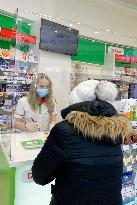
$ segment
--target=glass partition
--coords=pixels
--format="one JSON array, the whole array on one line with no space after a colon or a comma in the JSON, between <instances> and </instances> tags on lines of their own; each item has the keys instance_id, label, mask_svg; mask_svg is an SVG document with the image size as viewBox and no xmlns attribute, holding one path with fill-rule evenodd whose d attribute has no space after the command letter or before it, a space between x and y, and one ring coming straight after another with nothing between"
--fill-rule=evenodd
<instances>
[{"instance_id":1,"label":"glass partition","mask_svg":"<svg viewBox=\"0 0 137 205\"><path fill-rule=\"evenodd\" d=\"M44 141L47 137L50 130L56 122L62 120L60 113L60 110L69 105L68 98L70 90L70 82L71 60L70 55L61 54L56 52L48 51L48 49L40 49L41 18L42 19L52 23L54 20L41 14L37 14L26 10L17 9L12 30L13 30L12 43L10 47L10 57L8 60L10 63L8 70L10 78L7 82L6 92L10 93L4 103L4 107L9 111L7 118L6 124L2 125L2 134L1 136L3 149L8 150L9 161L18 163L21 161L33 160L40 150L44 143ZM55 23L63 23L56 19ZM77 32L73 31L72 35ZM54 42L50 43L54 46ZM45 93L43 97L43 89ZM2 118L2 124L4 121Z\"/></svg>"}]
</instances>

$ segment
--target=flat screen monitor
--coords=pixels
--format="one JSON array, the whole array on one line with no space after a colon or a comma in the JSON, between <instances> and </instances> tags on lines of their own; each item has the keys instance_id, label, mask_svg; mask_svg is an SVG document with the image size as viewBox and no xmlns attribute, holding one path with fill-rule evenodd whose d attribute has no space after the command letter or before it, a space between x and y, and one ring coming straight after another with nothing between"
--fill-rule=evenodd
<instances>
[{"instance_id":1,"label":"flat screen monitor","mask_svg":"<svg viewBox=\"0 0 137 205\"><path fill-rule=\"evenodd\" d=\"M41 19L40 39L40 49L48 50L49 51L53 51L65 54L72 55L76 55L77 53L78 41L78 37L79 31L69 27L59 24L53 22L45 19Z\"/></svg>"}]
</instances>

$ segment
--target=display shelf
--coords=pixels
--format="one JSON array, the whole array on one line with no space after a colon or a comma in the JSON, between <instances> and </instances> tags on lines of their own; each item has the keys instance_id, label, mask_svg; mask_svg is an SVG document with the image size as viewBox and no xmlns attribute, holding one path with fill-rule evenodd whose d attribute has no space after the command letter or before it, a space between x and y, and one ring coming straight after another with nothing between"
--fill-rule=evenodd
<instances>
[{"instance_id":1,"label":"display shelf","mask_svg":"<svg viewBox=\"0 0 137 205\"><path fill-rule=\"evenodd\" d=\"M21 81L17 81L17 84L21 84L26 85L24 84L29 85L31 84L31 82Z\"/></svg>"},{"instance_id":2,"label":"display shelf","mask_svg":"<svg viewBox=\"0 0 137 205\"><path fill-rule=\"evenodd\" d=\"M1 72L14 73L14 71L12 70L7 70L9 69L5 70L1 70L1 67L0 70Z\"/></svg>"},{"instance_id":3,"label":"display shelf","mask_svg":"<svg viewBox=\"0 0 137 205\"><path fill-rule=\"evenodd\" d=\"M27 61L19 59L15 59L17 63L18 62L29 64L38 64L38 62L36 61Z\"/></svg>"},{"instance_id":4,"label":"display shelf","mask_svg":"<svg viewBox=\"0 0 137 205\"><path fill-rule=\"evenodd\" d=\"M129 57L125 56L125 62L120 64L120 62L123 62L123 57L119 56L121 55L116 55L113 53L107 53L105 56L105 61L104 59L105 64L104 65L103 78L110 79L118 79L120 82L121 78L125 78L124 80L125 82L134 83L132 82L137 83L137 76L136 78L137 72L137 63L128 62L126 61L128 58ZM129 67L123 64L125 63L129 64L130 63L130 67ZM117 64L118 62L119 64ZM118 59L120 60L117 60Z\"/></svg>"},{"instance_id":5,"label":"display shelf","mask_svg":"<svg viewBox=\"0 0 137 205\"><path fill-rule=\"evenodd\" d=\"M137 76L133 75L135 74L130 74L122 73L121 75L131 76L136 77L137 77Z\"/></svg>"},{"instance_id":6,"label":"display shelf","mask_svg":"<svg viewBox=\"0 0 137 205\"><path fill-rule=\"evenodd\" d=\"M14 63L15 63L15 59L5 58L0 57L0 61L8 61Z\"/></svg>"},{"instance_id":7,"label":"display shelf","mask_svg":"<svg viewBox=\"0 0 137 205\"><path fill-rule=\"evenodd\" d=\"M2 93L3 94L5 95L6 94L11 94L12 96L13 92L13 91L9 92L0 92L0 97Z\"/></svg>"},{"instance_id":8,"label":"display shelf","mask_svg":"<svg viewBox=\"0 0 137 205\"><path fill-rule=\"evenodd\" d=\"M7 82L7 80L0 80L0 84L12 84L13 82L14 81Z\"/></svg>"},{"instance_id":9,"label":"display shelf","mask_svg":"<svg viewBox=\"0 0 137 205\"><path fill-rule=\"evenodd\" d=\"M126 205L136 204L137 202L137 136L135 135L136 136L132 136L127 140L125 142L126 144L122 146L123 150L123 154L124 158L123 159L124 163L123 184L122 188L123 204ZM137 121L132 118L137 118L137 109L136 111L137 105L137 99L125 99L121 100L121 110L125 117L127 117L128 116L131 122L133 129L137 130Z\"/></svg>"},{"instance_id":10,"label":"display shelf","mask_svg":"<svg viewBox=\"0 0 137 205\"><path fill-rule=\"evenodd\" d=\"M14 95L19 95L24 94L22 95L26 94L27 96L28 92L16 92L18 91L14 92Z\"/></svg>"},{"instance_id":11,"label":"display shelf","mask_svg":"<svg viewBox=\"0 0 137 205\"><path fill-rule=\"evenodd\" d=\"M19 72L21 73L15 73L15 75L34 75L34 73L25 73Z\"/></svg>"},{"instance_id":12,"label":"display shelf","mask_svg":"<svg viewBox=\"0 0 137 205\"><path fill-rule=\"evenodd\" d=\"M11 114L13 118L15 110L15 108L17 103L20 98L27 95L29 90L30 85L33 79L33 75L38 72L38 67L39 65L37 56L33 53L33 47L35 51L35 49L32 45L30 49L28 43L27 47L27 51L22 51L18 49L17 49L24 42L17 41L20 39L16 39L16 48L11 47L9 50L0 48L0 73L1 71L0 80L0 90L3 92L0 92L0 101L2 106L0 108L0 119L4 119L4 115L8 115L10 119ZM7 119L7 120L0 121L1 133L6 133L6 129L9 134L9 129L10 129L12 133L13 130L9 128L13 127L12 126L12 121L11 121ZM6 102L7 103L9 98L13 98L10 100L12 100L11 107L6 106ZM5 56L7 55L8 57L3 58L4 54Z\"/></svg>"}]
</instances>

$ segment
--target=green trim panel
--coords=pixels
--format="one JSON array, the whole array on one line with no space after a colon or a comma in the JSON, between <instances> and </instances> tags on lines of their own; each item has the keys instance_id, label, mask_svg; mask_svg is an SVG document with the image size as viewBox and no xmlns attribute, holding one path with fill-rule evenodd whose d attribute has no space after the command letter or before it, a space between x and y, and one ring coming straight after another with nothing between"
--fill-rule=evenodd
<instances>
[{"instance_id":1,"label":"green trim panel","mask_svg":"<svg viewBox=\"0 0 137 205\"><path fill-rule=\"evenodd\" d=\"M78 41L78 49L77 54L76 56L72 56L71 60L72 59L74 61L86 62L88 63L99 64L103 65L104 63L105 44L103 43L90 40L89 39L79 38Z\"/></svg>"},{"instance_id":2,"label":"green trim panel","mask_svg":"<svg viewBox=\"0 0 137 205\"><path fill-rule=\"evenodd\" d=\"M0 205L14 205L15 191L15 176L16 168L10 168L8 165L7 161L1 148L0 146Z\"/></svg>"},{"instance_id":3,"label":"green trim panel","mask_svg":"<svg viewBox=\"0 0 137 205\"><path fill-rule=\"evenodd\" d=\"M137 49L130 48L124 47L121 45L114 44L102 42L98 42L93 40L86 39L81 37L79 37L78 42L78 48L77 55L71 57L72 61L76 61L88 63L97 64L103 65L104 64L104 60L105 50L105 48L107 53L108 51L108 47L110 46L122 48L124 49L124 55L130 56L133 57L137 57ZM135 66L132 64L131 66L131 63L125 65L121 62L116 65L117 66L130 67Z\"/></svg>"},{"instance_id":4,"label":"green trim panel","mask_svg":"<svg viewBox=\"0 0 137 205\"><path fill-rule=\"evenodd\" d=\"M16 23L15 20L15 18L1 14L0 15L0 27L10 29L8 30L12 30ZM31 26L30 25L29 26L27 22L19 21L18 22L18 27L17 25L18 29L17 30L22 33L27 34L29 35L31 30Z\"/></svg>"}]
</instances>

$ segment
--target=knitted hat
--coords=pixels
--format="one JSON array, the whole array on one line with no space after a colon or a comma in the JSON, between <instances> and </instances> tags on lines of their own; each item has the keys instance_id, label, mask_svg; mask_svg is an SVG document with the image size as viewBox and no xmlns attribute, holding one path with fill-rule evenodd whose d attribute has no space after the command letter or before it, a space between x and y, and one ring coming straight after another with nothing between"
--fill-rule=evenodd
<instances>
[{"instance_id":1,"label":"knitted hat","mask_svg":"<svg viewBox=\"0 0 137 205\"><path fill-rule=\"evenodd\" d=\"M111 102L115 101L116 98L118 94L118 90L116 85L110 82L106 81L100 81L91 79L83 82L77 85L71 92L69 98L70 104L73 104L86 101L94 101L96 99L103 100L101 101Z\"/></svg>"}]
</instances>

